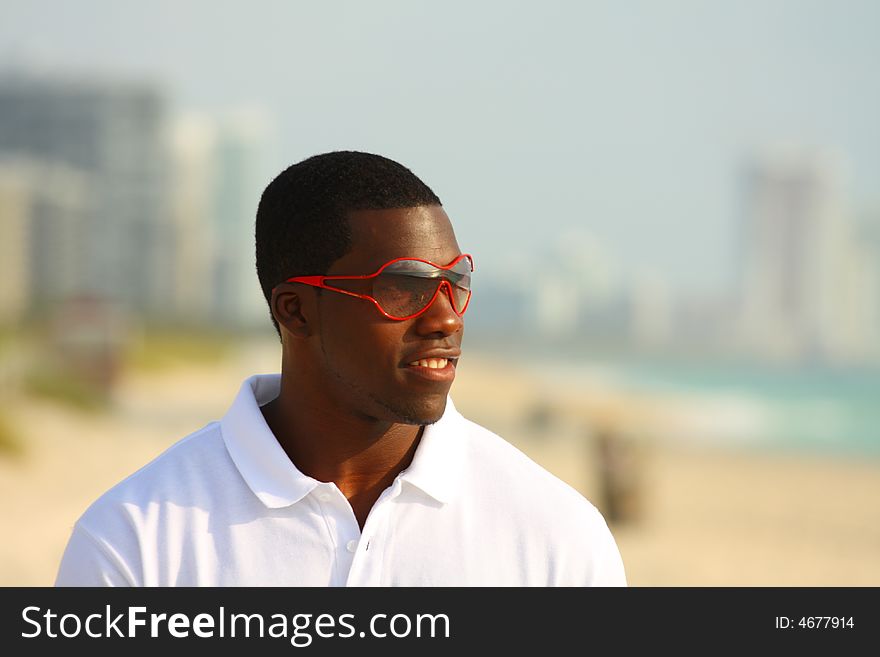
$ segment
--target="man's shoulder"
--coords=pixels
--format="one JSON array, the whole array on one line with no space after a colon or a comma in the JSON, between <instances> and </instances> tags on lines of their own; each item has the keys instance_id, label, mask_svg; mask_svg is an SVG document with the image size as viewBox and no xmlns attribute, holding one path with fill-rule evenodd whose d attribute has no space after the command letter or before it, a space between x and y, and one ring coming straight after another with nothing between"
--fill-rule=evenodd
<instances>
[{"instance_id":1,"label":"man's shoulder","mask_svg":"<svg viewBox=\"0 0 880 657\"><path fill-rule=\"evenodd\" d=\"M508 497L515 496L520 502L530 506L529 502L541 505L551 504L570 513L600 518L595 506L576 489L548 470L499 434L477 423L462 416L462 425L470 458L468 460L473 476L479 479L482 485L496 488Z\"/></svg>"},{"instance_id":2,"label":"man's shoulder","mask_svg":"<svg viewBox=\"0 0 880 657\"><path fill-rule=\"evenodd\" d=\"M103 493L86 511L80 520L86 522L94 516L103 515L112 508L145 508L158 502L173 502L192 496L194 491L203 486L206 478L217 471L218 462L228 461L224 446L219 423L213 422L177 441L148 463Z\"/></svg>"},{"instance_id":3,"label":"man's shoulder","mask_svg":"<svg viewBox=\"0 0 880 657\"><path fill-rule=\"evenodd\" d=\"M536 560L551 571L550 581L558 585L625 585L625 576L618 549L602 514L583 494L548 470L496 433L463 417L462 432L466 436L467 452L463 467L468 471L469 491L467 502L473 511L482 512L481 523L497 532L509 531L512 541L522 545L526 553L542 555Z\"/></svg>"}]
</instances>

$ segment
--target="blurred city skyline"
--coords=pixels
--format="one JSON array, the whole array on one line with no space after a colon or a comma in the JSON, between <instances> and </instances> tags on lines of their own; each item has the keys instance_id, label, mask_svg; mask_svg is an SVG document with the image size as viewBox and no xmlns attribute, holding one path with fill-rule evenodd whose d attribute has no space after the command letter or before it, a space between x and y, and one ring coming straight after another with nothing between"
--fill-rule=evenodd
<instances>
[{"instance_id":1,"label":"blurred city skyline","mask_svg":"<svg viewBox=\"0 0 880 657\"><path fill-rule=\"evenodd\" d=\"M476 329L509 318L514 326L555 339L574 333L617 336L648 347L667 349L673 337L719 349L750 346L760 355L773 358L824 357L858 362L878 355L876 238L880 217L880 130L880 84L874 71L880 49L871 31L880 9L869 2L673 3L575 3L446 5L441 13L426 3L323 3L317 7L265 1L254 5L88 2L76 4L3 2L0 56L6 78L65 81L104 90L132 85L149 90L163 114L150 135L166 134L168 151L157 177L168 184L154 199L173 238L154 235L153 247L172 240L180 257L154 291L143 290L144 307L234 322L266 319L246 242L260 190L283 166L317 152L346 148L376 151L401 160L437 191L453 219L461 244L476 253L485 305L474 304L471 323ZM783 154L783 175L813 179L810 196L777 232L755 231L755 224L785 223L755 197L786 195L754 181ZM840 233L814 273L816 249L805 242L783 268L770 266L801 230L820 236ZM152 242L128 236L145 272ZM519 277L530 260L541 274L524 292ZM199 284L222 277L213 301L198 295ZM72 212L87 213L82 190L68 194ZM57 173L74 190L76 172ZM848 262L857 244L859 267ZM804 301L821 288L818 302Z\"/></svg>"},{"instance_id":2,"label":"blurred city skyline","mask_svg":"<svg viewBox=\"0 0 880 657\"><path fill-rule=\"evenodd\" d=\"M640 264L667 272L675 284L716 287L731 280L735 266L728 245L737 238L738 201L736 172L771 142L839 151L849 167L846 196L860 215L880 209L880 129L880 82L875 73L880 51L874 28L880 20L876 2L722 2L455 3L393 2L255 3L89 1L69 3L3 1L0 54L5 63L125 78L148 78L167 88L175 106L217 114L243 105L263 108L276 124L263 169L266 179L291 162L328 149L353 148L381 152L408 165L434 188L451 212L462 243L477 246L488 264L512 249L527 250L543 232L579 225L594 233L630 267Z\"/></svg>"},{"instance_id":3,"label":"blurred city skyline","mask_svg":"<svg viewBox=\"0 0 880 657\"><path fill-rule=\"evenodd\" d=\"M3 495L0 584L51 584L72 523L96 496L184 435L220 417L244 377L278 370L280 351L253 267L253 223L260 192L287 165L319 152L352 149L381 153L410 167L442 198L463 249L474 254L476 266L463 360L452 392L458 411L508 440L605 510L600 484L609 479L597 446L615 440L635 512L615 531L633 585L867 585L878 583L880 414L880 117L880 3L871 0L463 2L329 0L325 2L172 0L0 0L0 482Z\"/></svg>"}]
</instances>

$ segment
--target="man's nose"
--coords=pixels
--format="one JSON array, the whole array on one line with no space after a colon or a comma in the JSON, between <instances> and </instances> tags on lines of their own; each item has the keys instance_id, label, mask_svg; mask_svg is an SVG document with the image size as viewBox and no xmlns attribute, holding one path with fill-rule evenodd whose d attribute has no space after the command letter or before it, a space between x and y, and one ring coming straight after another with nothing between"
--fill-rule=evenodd
<instances>
[{"instance_id":1,"label":"man's nose","mask_svg":"<svg viewBox=\"0 0 880 657\"><path fill-rule=\"evenodd\" d=\"M428 335L434 333L445 335L450 335L463 329L464 324L463 317L456 313L452 304L452 291L450 282L443 280L433 301L423 314L416 318L416 329L421 334Z\"/></svg>"}]
</instances>

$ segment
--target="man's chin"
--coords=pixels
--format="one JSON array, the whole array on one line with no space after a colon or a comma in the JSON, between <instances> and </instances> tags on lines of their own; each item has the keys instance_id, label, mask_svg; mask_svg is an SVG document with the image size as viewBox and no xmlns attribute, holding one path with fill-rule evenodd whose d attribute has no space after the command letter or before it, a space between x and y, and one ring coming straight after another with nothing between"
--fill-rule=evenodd
<instances>
[{"instance_id":1,"label":"man's chin","mask_svg":"<svg viewBox=\"0 0 880 657\"><path fill-rule=\"evenodd\" d=\"M417 425L428 425L433 424L440 420L445 412L447 401L446 395L439 399L430 399L420 400L414 403L381 404L395 416L395 421L402 424Z\"/></svg>"}]
</instances>

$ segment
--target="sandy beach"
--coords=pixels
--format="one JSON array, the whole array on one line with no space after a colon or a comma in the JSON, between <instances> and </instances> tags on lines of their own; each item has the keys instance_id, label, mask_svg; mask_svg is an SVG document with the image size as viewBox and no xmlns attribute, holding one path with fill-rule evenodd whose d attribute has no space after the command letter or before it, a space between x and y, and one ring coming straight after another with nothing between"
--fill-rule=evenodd
<instances>
[{"instance_id":1,"label":"sandy beach","mask_svg":"<svg viewBox=\"0 0 880 657\"><path fill-rule=\"evenodd\" d=\"M632 586L780 585L785 586L880 586L880 462L703 447L690 443L638 439L640 430L656 422L682 422L681 409L652 400L628 398L602 387L554 388L510 364L472 354L462 360L452 395L462 413L497 432L584 494L607 513L596 436L607 430L622 436L630 496L622 521L612 524ZM72 525L92 500L177 440L223 414L246 375L277 370L277 346L271 344L249 347L215 365L183 365L129 374L122 379L110 413L94 414L24 397L7 400L8 419L25 444L21 456L0 455L0 586L50 586Z\"/></svg>"}]
</instances>

